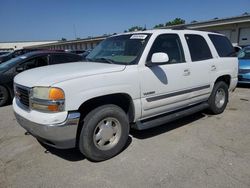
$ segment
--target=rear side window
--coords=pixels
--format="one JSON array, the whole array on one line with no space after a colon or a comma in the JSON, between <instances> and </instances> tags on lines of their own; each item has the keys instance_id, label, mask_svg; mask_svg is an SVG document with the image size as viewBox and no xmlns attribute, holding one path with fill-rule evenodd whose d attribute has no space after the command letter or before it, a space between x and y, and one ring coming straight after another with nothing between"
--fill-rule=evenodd
<instances>
[{"instance_id":1,"label":"rear side window","mask_svg":"<svg viewBox=\"0 0 250 188\"><path fill-rule=\"evenodd\" d=\"M76 56L69 54L55 54L57 55L52 55L52 58L50 64L59 64L63 63L72 62L80 61L81 59L81 57L80 56Z\"/></svg>"},{"instance_id":2,"label":"rear side window","mask_svg":"<svg viewBox=\"0 0 250 188\"><path fill-rule=\"evenodd\" d=\"M82 57L77 55L69 55L67 56L68 62L75 62L83 60L82 59Z\"/></svg>"},{"instance_id":3,"label":"rear side window","mask_svg":"<svg viewBox=\"0 0 250 188\"><path fill-rule=\"evenodd\" d=\"M201 35L191 34L186 34L185 36L189 49L192 61L198 61L210 59L212 58L212 55L208 45L206 41Z\"/></svg>"},{"instance_id":4,"label":"rear side window","mask_svg":"<svg viewBox=\"0 0 250 188\"><path fill-rule=\"evenodd\" d=\"M236 57L236 54L234 49L230 41L224 36L218 35L210 34L208 35L210 39L215 47L219 56L222 57Z\"/></svg>"}]
</instances>

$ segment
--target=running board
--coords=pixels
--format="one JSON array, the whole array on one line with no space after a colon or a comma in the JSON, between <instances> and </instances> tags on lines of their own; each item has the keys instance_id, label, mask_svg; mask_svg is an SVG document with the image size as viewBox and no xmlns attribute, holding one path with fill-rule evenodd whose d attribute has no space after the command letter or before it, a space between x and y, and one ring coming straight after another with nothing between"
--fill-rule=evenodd
<instances>
[{"instance_id":1,"label":"running board","mask_svg":"<svg viewBox=\"0 0 250 188\"><path fill-rule=\"evenodd\" d=\"M162 125L165 123L167 123L178 119L195 113L203 110L209 107L208 103L206 101L205 103L201 103L197 105L183 109L162 115L158 116L159 117L150 118L146 120L139 121L132 125L132 128L139 130L142 130L152 128L157 126Z\"/></svg>"}]
</instances>

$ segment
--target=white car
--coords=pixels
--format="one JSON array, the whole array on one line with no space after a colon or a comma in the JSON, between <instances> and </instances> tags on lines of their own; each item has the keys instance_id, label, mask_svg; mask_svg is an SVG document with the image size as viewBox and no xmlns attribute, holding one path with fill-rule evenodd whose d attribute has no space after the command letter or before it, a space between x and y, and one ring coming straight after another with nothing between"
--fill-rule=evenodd
<instances>
[{"instance_id":1,"label":"white car","mask_svg":"<svg viewBox=\"0 0 250 188\"><path fill-rule=\"evenodd\" d=\"M229 92L234 90L237 83L238 61L234 54L234 50L229 40L221 34L189 30L165 30L153 30L120 34L109 38L100 43L87 57L87 62L54 65L35 69L24 72L15 77L15 97L13 101L13 106L16 118L20 125L39 140L49 145L59 148L69 148L78 147L83 154L88 158L95 161L100 161L108 159L118 154L126 144L130 128L141 129L151 128L207 108L214 114L222 113L227 105Z\"/></svg>"}]
</instances>

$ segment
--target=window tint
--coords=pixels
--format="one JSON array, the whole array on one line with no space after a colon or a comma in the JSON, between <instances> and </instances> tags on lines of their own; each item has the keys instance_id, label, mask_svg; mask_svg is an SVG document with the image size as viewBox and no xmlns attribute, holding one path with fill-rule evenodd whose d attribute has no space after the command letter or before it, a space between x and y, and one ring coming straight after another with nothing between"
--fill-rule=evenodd
<instances>
[{"instance_id":1,"label":"window tint","mask_svg":"<svg viewBox=\"0 0 250 188\"><path fill-rule=\"evenodd\" d=\"M210 34L208 35L211 40L217 51L219 56L222 57L235 57L236 55L235 51L230 41L224 36L218 35Z\"/></svg>"},{"instance_id":2,"label":"window tint","mask_svg":"<svg viewBox=\"0 0 250 188\"><path fill-rule=\"evenodd\" d=\"M75 56L71 54L55 54L57 55L52 55L51 64L59 64L63 63L72 62L80 61L81 59L81 57L76 55Z\"/></svg>"},{"instance_id":3,"label":"window tint","mask_svg":"<svg viewBox=\"0 0 250 188\"><path fill-rule=\"evenodd\" d=\"M83 60L82 59L82 57L77 55L71 55L67 56L68 63L69 62L75 62Z\"/></svg>"},{"instance_id":4,"label":"window tint","mask_svg":"<svg viewBox=\"0 0 250 188\"><path fill-rule=\"evenodd\" d=\"M26 70L34 68L48 65L47 56L43 56L34 58L28 60L22 64L25 69Z\"/></svg>"},{"instance_id":5,"label":"window tint","mask_svg":"<svg viewBox=\"0 0 250 188\"><path fill-rule=\"evenodd\" d=\"M178 63L185 62L184 55L182 47L181 42L178 35L176 34L164 34L157 37L152 46L148 56L147 61L150 61L153 54L158 52L162 52L167 53L169 57L169 62L167 63Z\"/></svg>"},{"instance_id":6,"label":"window tint","mask_svg":"<svg viewBox=\"0 0 250 188\"><path fill-rule=\"evenodd\" d=\"M192 61L199 61L208 59L212 58L212 55L208 45L206 41L202 36L193 34L186 34L185 36L189 49Z\"/></svg>"}]
</instances>

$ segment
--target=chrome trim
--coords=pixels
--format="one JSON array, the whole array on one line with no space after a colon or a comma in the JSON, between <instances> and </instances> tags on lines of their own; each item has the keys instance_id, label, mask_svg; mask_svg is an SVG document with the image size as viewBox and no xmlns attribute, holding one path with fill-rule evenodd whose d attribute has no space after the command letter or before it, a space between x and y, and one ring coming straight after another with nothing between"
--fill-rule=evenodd
<instances>
[{"instance_id":1,"label":"chrome trim","mask_svg":"<svg viewBox=\"0 0 250 188\"><path fill-rule=\"evenodd\" d=\"M52 100L40 99L31 97L31 102L42 105L64 105L65 100L61 100L63 99L59 100Z\"/></svg>"},{"instance_id":2,"label":"chrome trim","mask_svg":"<svg viewBox=\"0 0 250 188\"><path fill-rule=\"evenodd\" d=\"M31 102L30 99L32 90L33 89L22 85L21 85L14 83L14 94L16 98L22 106L24 108L27 110L30 110L30 106ZM17 89L17 87L27 91L28 92L29 102L29 106L24 105L20 100L19 92L18 94L16 87Z\"/></svg>"},{"instance_id":3,"label":"chrome trim","mask_svg":"<svg viewBox=\"0 0 250 188\"><path fill-rule=\"evenodd\" d=\"M76 138L79 120L80 120L80 113L78 112L69 112L67 117L65 121L61 123L57 124L46 124L46 125L33 122L21 116L15 112L16 119L19 124L26 130L39 140L44 143L48 145L50 145L57 148L71 148L75 147L76 142Z\"/></svg>"}]
</instances>

